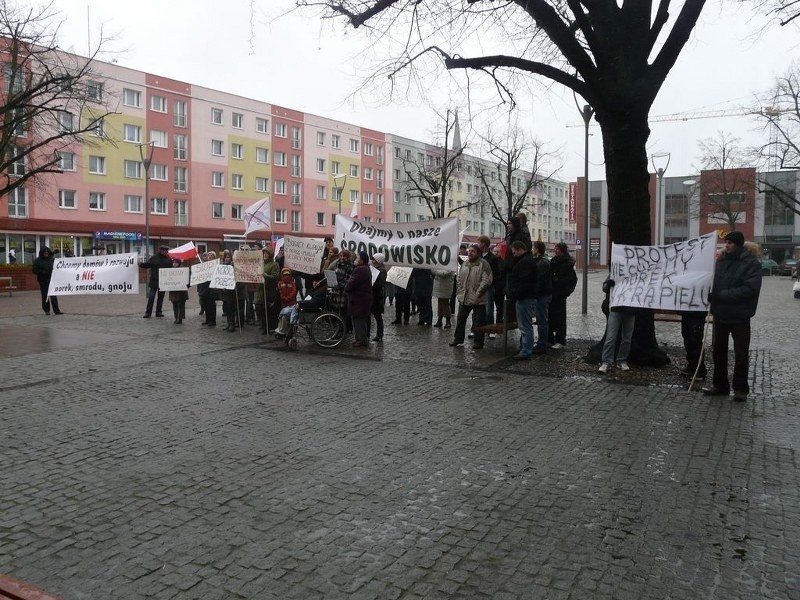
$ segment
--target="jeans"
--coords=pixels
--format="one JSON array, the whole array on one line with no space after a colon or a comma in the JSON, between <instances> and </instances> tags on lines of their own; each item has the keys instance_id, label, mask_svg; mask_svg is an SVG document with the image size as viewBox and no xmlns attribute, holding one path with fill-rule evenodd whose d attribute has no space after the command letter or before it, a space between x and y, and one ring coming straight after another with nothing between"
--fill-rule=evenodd
<instances>
[{"instance_id":1,"label":"jeans","mask_svg":"<svg viewBox=\"0 0 800 600\"><path fill-rule=\"evenodd\" d=\"M157 295L156 310L156 315L158 316L162 315L163 303L165 295L165 291L158 291L157 288L152 287L148 287L148 299L145 314L151 316L154 302Z\"/></svg>"},{"instance_id":2,"label":"jeans","mask_svg":"<svg viewBox=\"0 0 800 600\"><path fill-rule=\"evenodd\" d=\"M482 304L480 305L467 305L461 304L458 311L457 322L454 337L456 343L464 343L466 324L469 314L473 312L474 344L479 345L484 345L485 334L478 329L485 324L486 306Z\"/></svg>"},{"instance_id":3,"label":"jeans","mask_svg":"<svg viewBox=\"0 0 800 600\"><path fill-rule=\"evenodd\" d=\"M734 392L750 393L748 380L749 350L751 331L749 319L746 323L723 323L715 321L713 328L713 348L712 353L714 366L713 381L713 386L724 392L730 391L730 386L728 378L728 339L730 335L733 339L734 353L734 365L732 385Z\"/></svg>"},{"instance_id":4,"label":"jeans","mask_svg":"<svg viewBox=\"0 0 800 600\"><path fill-rule=\"evenodd\" d=\"M549 307L551 300L551 295L543 296L536 299L535 307L535 311L537 322L537 330L538 338L535 347L538 351L546 351L548 346L549 332L548 323Z\"/></svg>"},{"instance_id":5,"label":"jeans","mask_svg":"<svg viewBox=\"0 0 800 600\"><path fill-rule=\"evenodd\" d=\"M611 311L608 316L606 331L606 337L602 352L602 363L612 365L615 361L615 350L617 339L621 331L621 339L619 349L616 355L616 362L626 362L630 351L631 342L635 321L635 314L627 312Z\"/></svg>"},{"instance_id":6,"label":"jeans","mask_svg":"<svg viewBox=\"0 0 800 600\"><path fill-rule=\"evenodd\" d=\"M515 305L517 322L520 333L520 348L519 353L524 356L530 357L532 353L534 345L534 338L532 321L535 308L536 299L530 298L524 298L516 301Z\"/></svg>"}]
</instances>

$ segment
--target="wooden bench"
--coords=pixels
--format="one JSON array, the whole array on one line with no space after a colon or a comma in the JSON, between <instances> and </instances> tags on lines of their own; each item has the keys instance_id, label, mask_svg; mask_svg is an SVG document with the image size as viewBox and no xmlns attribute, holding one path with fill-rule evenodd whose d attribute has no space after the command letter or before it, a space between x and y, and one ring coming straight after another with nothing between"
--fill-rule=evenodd
<instances>
[{"instance_id":1,"label":"wooden bench","mask_svg":"<svg viewBox=\"0 0 800 600\"><path fill-rule=\"evenodd\" d=\"M682 316L677 311L667 310L653 310L654 316L654 321L661 322L671 322L680 323L682 320ZM713 317L709 312L708 317L709 323L713 323Z\"/></svg>"},{"instance_id":2,"label":"wooden bench","mask_svg":"<svg viewBox=\"0 0 800 600\"><path fill-rule=\"evenodd\" d=\"M60 597L49 594L30 585L7 576L0 574L0 600L61 600Z\"/></svg>"},{"instance_id":3,"label":"wooden bench","mask_svg":"<svg viewBox=\"0 0 800 600\"><path fill-rule=\"evenodd\" d=\"M13 285L13 278L9 276L0 277L0 292L8 292L9 296L13 295L13 290L17 289L17 286Z\"/></svg>"}]
</instances>

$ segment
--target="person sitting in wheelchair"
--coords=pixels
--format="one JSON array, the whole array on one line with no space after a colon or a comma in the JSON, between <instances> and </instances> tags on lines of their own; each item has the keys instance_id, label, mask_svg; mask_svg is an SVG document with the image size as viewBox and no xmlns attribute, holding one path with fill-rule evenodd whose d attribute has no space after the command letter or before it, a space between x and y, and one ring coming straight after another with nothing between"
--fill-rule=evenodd
<instances>
[{"instance_id":1,"label":"person sitting in wheelchair","mask_svg":"<svg viewBox=\"0 0 800 600\"><path fill-rule=\"evenodd\" d=\"M279 338L283 338L289 333L290 327L298 326L299 318L299 314L301 310L317 310L325 308L327 292L327 285L324 275L320 274L315 274L312 279L312 288L306 298L284 308L280 311L278 325L275 331L275 336Z\"/></svg>"}]
</instances>

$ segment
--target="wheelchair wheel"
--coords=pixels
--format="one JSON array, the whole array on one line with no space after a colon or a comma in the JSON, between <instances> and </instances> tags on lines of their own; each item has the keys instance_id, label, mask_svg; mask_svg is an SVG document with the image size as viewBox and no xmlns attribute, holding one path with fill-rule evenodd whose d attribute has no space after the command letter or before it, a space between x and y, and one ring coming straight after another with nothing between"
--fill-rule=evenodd
<instances>
[{"instance_id":1,"label":"wheelchair wheel","mask_svg":"<svg viewBox=\"0 0 800 600\"><path fill-rule=\"evenodd\" d=\"M292 338L287 344L287 346L290 350L295 351L297 348L298 343L296 338Z\"/></svg>"},{"instance_id":2,"label":"wheelchair wheel","mask_svg":"<svg viewBox=\"0 0 800 600\"><path fill-rule=\"evenodd\" d=\"M342 318L338 314L332 313L322 313L313 322L311 326L311 337L315 343L322 347L329 348L336 347L343 339L345 335L345 324Z\"/></svg>"}]
</instances>

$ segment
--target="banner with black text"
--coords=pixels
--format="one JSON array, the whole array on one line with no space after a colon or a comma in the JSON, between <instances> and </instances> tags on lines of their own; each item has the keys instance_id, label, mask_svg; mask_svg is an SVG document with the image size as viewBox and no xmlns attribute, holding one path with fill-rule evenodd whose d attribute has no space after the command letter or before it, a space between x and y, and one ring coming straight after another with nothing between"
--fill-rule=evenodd
<instances>
[{"instance_id":1,"label":"banner with black text","mask_svg":"<svg viewBox=\"0 0 800 600\"><path fill-rule=\"evenodd\" d=\"M139 294L139 278L138 255L134 253L109 255L61 258L55 258L48 294L54 296L112 294Z\"/></svg>"}]
</instances>

